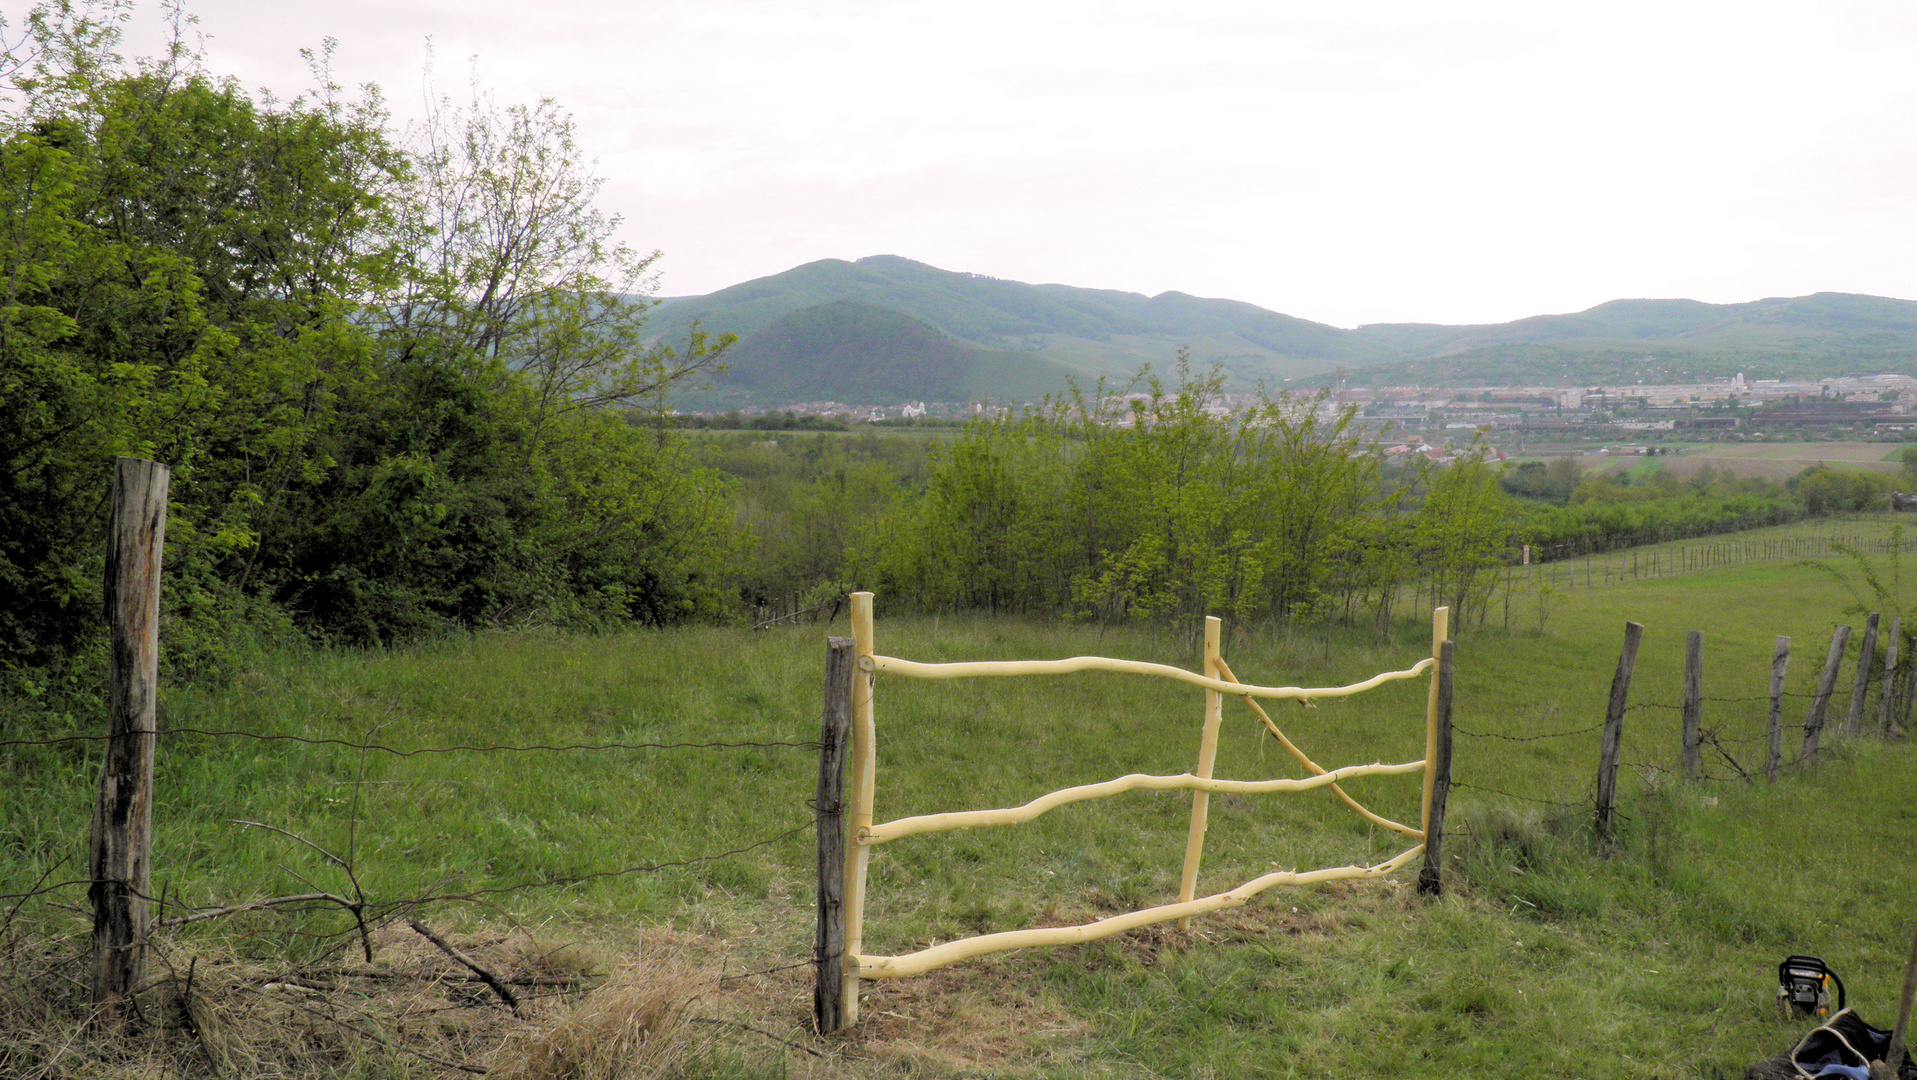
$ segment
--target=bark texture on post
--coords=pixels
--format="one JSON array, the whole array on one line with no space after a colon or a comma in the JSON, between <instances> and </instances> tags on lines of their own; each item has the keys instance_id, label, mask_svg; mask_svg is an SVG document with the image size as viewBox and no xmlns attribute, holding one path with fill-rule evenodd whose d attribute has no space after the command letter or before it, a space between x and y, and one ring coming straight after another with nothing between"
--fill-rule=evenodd
<instances>
[{"instance_id":1,"label":"bark texture on post","mask_svg":"<svg viewBox=\"0 0 1917 1080\"><path fill-rule=\"evenodd\" d=\"M832 1034L846 1026L844 965L846 944L844 900L846 841L844 814L844 770L851 719L851 703L854 668L854 641L849 637L828 638L819 772L815 801L818 852L814 1016L819 1034Z\"/></svg>"},{"instance_id":2,"label":"bark texture on post","mask_svg":"<svg viewBox=\"0 0 1917 1080\"><path fill-rule=\"evenodd\" d=\"M1441 895L1444 821L1451 779L1453 747L1453 641L1447 640L1441 644L1438 668L1437 725L1438 734L1436 752L1429 767L1434 779L1430 814L1425 829L1425 860L1419 876L1418 892L1428 895Z\"/></svg>"},{"instance_id":3,"label":"bark texture on post","mask_svg":"<svg viewBox=\"0 0 1917 1080\"><path fill-rule=\"evenodd\" d=\"M1600 842L1608 842L1611 836L1612 818L1615 807L1616 778L1622 726L1631 678L1644 627L1639 623L1626 621L1625 638L1611 688L1602 740L1594 821L1595 831Z\"/></svg>"},{"instance_id":4,"label":"bark texture on post","mask_svg":"<svg viewBox=\"0 0 1917 1080\"><path fill-rule=\"evenodd\" d=\"M1782 702L1790 648L1790 637L1780 636L1775 639L1776 649L1773 660L1769 685L1770 706L1769 711L1767 777L1774 782L1779 774L1782 758Z\"/></svg>"},{"instance_id":5,"label":"bark texture on post","mask_svg":"<svg viewBox=\"0 0 1917 1080\"><path fill-rule=\"evenodd\" d=\"M1687 636L1683 710L1682 715L1682 764L1685 777L1688 781L1698 781L1702 775L1700 746L1702 735L1701 723L1702 683L1701 669L1703 636L1700 631L1690 631Z\"/></svg>"},{"instance_id":6,"label":"bark texture on post","mask_svg":"<svg viewBox=\"0 0 1917 1080\"><path fill-rule=\"evenodd\" d=\"M1879 620L1879 613L1871 612L1867 616L1852 693L1846 717L1845 735L1854 738L1862 734L1865 708L1876 657L1876 643Z\"/></svg>"},{"instance_id":7,"label":"bark texture on post","mask_svg":"<svg viewBox=\"0 0 1917 1080\"><path fill-rule=\"evenodd\" d=\"M1891 730L1894 705L1897 695L1901 638L1901 616L1893 616L1885 645L1884 666L1880 694L1877 725L1881 732L1888 734ZM1908 658L1903 658L1903 662L1908 665Z\"/></svg>"},{"instance_id":8,"label":"bark texture on post","mask_svg":"<svg viewBox=\"0 0 1917 1080\"><path fill-rule=\"evenodd\" d=\"M1885 1059L1895 1075L1901 1075L1906 1058L1908 1029L1914 1002L1917 1002L1917 932L1914 932L1909 956L1907 962L1900 996L1899 1005Z\"/></svg>"},{"instance_id":9,"label":"bark texture on post","mask_svg":"<svg viewBox=\"0 0 1917 1080\"><path fill-rule=\"evenodd\" d=\"M141 973L148 915L146 896L150 892L152 815L160 586L170 472L164 465L123 457L117 460L105 568L105 610L110 625L108 737L91 829L89 898L94 912L91 997L106 1023L117 1022L121 1002L136 988Z\"/></svg>"},{"instance_id":10,"label":"bark texture on post","mask_svg":"<svg viewBox=\"0 0 1917 1080\"><path fill-rule=\"evenodd\" d=\"M1834 631L1825 666L1804 727L1804 736L1798 755L1799 762L1812 759L1817 751L1828 705L1834 689L1851 628L1847 625L1840 625Z\"/></svg>"}]
</instances>

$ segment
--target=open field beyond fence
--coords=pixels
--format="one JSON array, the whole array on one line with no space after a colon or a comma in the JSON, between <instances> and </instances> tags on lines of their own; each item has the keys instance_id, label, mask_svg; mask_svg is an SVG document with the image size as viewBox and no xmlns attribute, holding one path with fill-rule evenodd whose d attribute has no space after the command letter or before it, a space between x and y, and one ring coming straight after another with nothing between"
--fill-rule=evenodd
<instances>
[{"instance_id":1,"label":"open field beyond fence","mask_svg":"<svg viewBox=\"0 0 1917 1080\"><path fill-rule=\"evenodd\" d=\"M1408 880L1279 890L1231 912L1063 949L1006 954L868 988L859 1028L833 1040L810 1033L812 808L825 636L840 624L586 637L490 636L413 652L268 655L229 689L168 692L161 703L154 879L162 922L153 996L201 1020L156 1017L150 1059L88 1065L95 1075L151 1075L156 1060L185 1075L450 1075L480 1067L509 1076L564 1018L666 980L701 1076L1731 1076L1800 1032L1772 1019L1773 970L1787 952L1824 955L1868 1018L1888 1024L1917 907L1917 758L1908 744L1858 740L1772 784L1738 777L1763 729L1773 637L1794 638L1786 721L1798 725L1845 590L1817 570L1775 560L1565 592L1511 626L1457 627L1453 888L1438 902L1417 899ZM1016 805L1061 785L1189 769L1196 716L1188 693L1143 680L1090 676L920 684L880 678L883 816ZM950 831L874 855L867 948L896 953L975 933L1079 922L1177 897L1188 792L1138 792L1104 806L1062 808L1020 828ZM72 985L85 960L85 845L100 748L84 718L6 717L8 783L0 787L7 985L0 1073L87 1061ZM1327 792L1316 798L1213 797L1201 892L1282 869L1378 860L1403 840L1356 819ZM1196 631L1076 626L979 617L891 618L878 597L879 632L898 654L932 661L1112 655L1197 667ZM1429 624L1406 622L1382 645L1364 631L1226 628L1223 656L1248 683L1335 685L1428 656ZM1325 766L1420 757L1425 686L1414 682L1273 714ZM1599 858L1587 833L1605 700L1627 618L1646 625L1625 723L1618 851ZM1696 786L1677 781L1684 636L1704 632L1705 723L1721 748ZM1220 734L1217 777L1302 775L1242 709ZM522 1020L409 925L410 919L520 984ZM1352 792L1385 817L1417 820L1416 784L1354 780ZM235 902L318 894L329 898L189 922ZM259 1028L272 1052L250 1058L242 1034Z\"/></svg>"}]
</instances>

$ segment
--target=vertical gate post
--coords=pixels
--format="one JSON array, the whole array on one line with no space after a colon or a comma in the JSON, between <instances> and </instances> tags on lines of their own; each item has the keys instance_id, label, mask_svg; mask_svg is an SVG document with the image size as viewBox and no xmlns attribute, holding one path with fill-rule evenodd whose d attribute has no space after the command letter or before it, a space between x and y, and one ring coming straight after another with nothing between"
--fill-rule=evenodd
<instances>
[{"instance_id":1,"label":"vertical gate post","mask_svg":"<svg viewBox=\"0 0 1917 1080\"><path fill-rule=\"evenodd\" d=\"M844 965L846 950L846 928L844 904L846 873L846 845L844 803L844 769L850 723L854 670L854 641L848 637L828 638L821 734L820 761L815 803L818 854L814 1014L816 1029L821 1035L834 1033L846 1026Z\"/></svg>"},{"instance_id":2,"label":"vertical gate post","mask_svg":"<svg viewBox=\"0 0 1917 1080\"><path fill-rule=\"evenodd\" d=\"M1443 644L1449 639L1448 621L1449 607L1438 607L1433 609L1432 624L1432 656L1434 663L1427 696L1427 721L1425 755L1426 767L1424 771L1421 798L1421 830L1428 835L1431 829L1436 777L1432 763L1437 759L1439 738L1439 703Z\"/></svg>"},{"instance_id":3,"label":"vertical gate post","mask_svg":"<svg viewBox=\"0 0 1917 1080\"><path fill-rule=\"evenodd\" d=\"M862 952L863 915L870 848L860 840L873 823L876 754L873 700L874 675L872 658L874 650L873 593L857 591L851 595L851 623L854 645L854 667L851 690L849 782L846 802L850 811L847 825L849 849L845 865L844 911L845 927L845 958L842 976L843 1027L856 1025L859 1013L860 956Z\"/></svg>"},{"instance_id":4,"label":"vertical gate post","mask_svg":"<svg viewBox=\"0 0 1917 1080\"><path fill-rule=\"evenodd\" d=\"M1622 726L1631 678L1644 626L1628 620L1625 627L1625 638L1611 688L1602 740L1594 821L1595 831L1600 843L1610 840L1616 793L1616 778Z\"/></svg>"},{"instance_id":5,"label":"vertical gate post","mask_svg":"<svg viewBox=\"0 0 1917 1080\"><path fill-rule=\"evenodd\" d=\"M1782 751L1782 705L1784 684L1790 649L1790 637L1778 636L1775 640L1776 649L1773 660L1769 686L1770 707L1769 712L1767 776L1772 783L1776 780L1781 767Z\"/></svg>"},{"instance_id":6,"label":"vertical gate post","mask_svg":"<svg viewBox=\"0 0 1917 1080\"><path fill-rule=\"evenodd\" d=\"M105 609L110 624L108 738L91 826L89 895L94 917L92 944L92 1000L107 1024L116 1022L122 1001L135 990L142 970L150 886L160 586L170 472L164 465L122 457L116 462L105 570Z\"/></svg>"},{"instance_id":7,"label":"vertical gate post","mask_svg":"<svg viewBox=\"0 0 1917 1080\"><path fill-rule=\"evenodd\" d=\"M1209 791L1193 790L1187 845L1181 876L1179 900L1183 902L1194 899L1208 821ZM1222 717L1223 694L1208 688L1205 692L1201 743L1194 775L1204 779L1210 779L1214 768ZM1207 615L1204 625L1203 675L1212 679L1220 679L1221 619ZM1178 919L1178 929L1189 929L1190 918Z\"/></svg>"},{"instance_id":8,"label":"vertical gate post","mask_svg":"<svg viewBox=\"0 0 1917 1080\"><path fill-rule=\"evenodd\" d=\"M1864 713L1876 656L1876 643L1879 621L1879 613L1871 612L1867 616L1852 693L1846 717L1845 735L1852 738L1862 734Z\"/></svg>"},{"instance_id":9,"label":"vertical gate post","mask_svg":"<svg viewBox=\"0 0 1917 1080\"><path fill-rule=\"evenodd\" d=\"M1453 642L1447 640L1441 643L1439 661L1437 665L1438 680L1437 708L1438 734L1435 757L1428 759L1427 774L1434 777L1432 800L1425 826L1425 860L1419 876L1418 891L1426 895L1441 895L1444 821L1452 770L1453 738L1452 722L1454 687Z\"/></svg>"},{"instance_id":10,"label":"vertical gate post","mask_svg":"<svg viewBox=\"0 0 1917 1080\"><path fill-rule=\"evenodd\" d=\"M1804 727L1804 736L1798 755L1798 761L1809 761L1817 752L1828 705L1835 686L1851 627L1847 625L1840 625L1834 631L1825 666Z\"/></svg>"},{"instance_id":11,"label":"vertical gate post","mask_svg":"<svg viewBox=\"0 0 1917 1080\"><path fill-rule=\"evenodd\" d=\"M1686 649L1686 663L1682 720L1682 766L1686 780L1696 781L1701 778L1701 727L1702 681L1701 666L1703 634L1699 631L1692 631L1687 634Z\"/></svg>"}]
</instances>

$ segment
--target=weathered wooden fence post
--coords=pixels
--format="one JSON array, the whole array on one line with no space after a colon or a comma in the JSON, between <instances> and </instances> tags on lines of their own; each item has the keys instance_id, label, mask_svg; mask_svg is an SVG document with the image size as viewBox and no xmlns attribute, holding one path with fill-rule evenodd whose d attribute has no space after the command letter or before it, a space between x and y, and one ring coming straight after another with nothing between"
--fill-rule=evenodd
<instances>
[{"instance_id":1,"label":"weathered wooden fence post","mask_svg":"<svg viewBox=\"0 0 1917 1080\"><path fill-rule=\"evenodd\" d=\"M848 637L828 638L819 769L815 799L815 816L818 845L814 1015L819 1034L832 1034L846 1026L844 973L846 934L844 903L846 856L846 835L844 815L844 769L850 724L854 663L854 641Z\"/></svg>"},{"instance_id":2,"label":"weathered wooden fence post","mask_svg":"<svg viewBox=\"0 0 1917 1080\"><path fill-rule=\"evenodd\" d=\"M1776 649L1773 660L1769 685L1769 715L1767 777L1771 781L1775 781L1781 768L1782 748L1782 704L1786 670L1789 658L1790 637L1780 636L1775 639Z\"/></svg>"},{"instance_id":3,"label":"weathered wooden fence post","mask_svg":"<svg viewBox=\"0 0 1917 1080\"><path fill-rule=\"evenodd\" d=\"M1892 725L1892 719L1897 692L1901 638L1901 616L1894 616L1886 639L1883 677L1880 692L1877 726L1882 733L1888 735ZM1908 657L1903 662L1908 665Z\"/></svg>"},{"instance_id":4,"label":"weathered wooden fence post","mask_svg":"<svg viewBox=\"0 0 1917 1080\"><path fill-rule=\"evenodd\" d=\"M1834 688L1851 628L1847 625L1840 625L1834 631L1826 663L1804 727L1804 736L1798 755L1798 761L1808 761L1816 754L1828 704Z\"/></svg>"},{"instance_id":5,"label":"weathered wooden fence post","mask_svg":"<svg viewBox=\"0 0 1917 1080\"><path fill-rule=\"evenodd\" d=\"M1701 779L1701 707L1702 703L1701 666L1703 636L1700 631L1690 631L1686 641L1686 662L1682 719L1682 764L1685 778L1691 782Z\"/></svg>"},{"instance_id":6,"label":"weathered wooden fence post","mask_svg":"<svg viewBox=\"0 0 1917 1080\"><path fill-rule=\"evenodd\" d=\"M1425 856L1418 883L1418 892L1427 895L1441 895L1444 821L1451 779L1453 748L1453 641L1446 640L1441 643L1437 668L1438 687L1436 704L1437 732L1436 749L1426 773L1433 777L1430 811L1425 824Z\"/></svg>"},{"instance_id":7,"label":"weathered wooden fence post","mask_svg":"<svg viewBox=\"0 0 1917 1080\"><path fill-rule=\"evenodd\" d=\"M1602 740L1594 821L1595 832L1600 842L1608 841L1611 836L1616 790L1616 777L1622 726L1632 673L1643 630L1642 624L1626 621L1625 638L1611 688Z\"/></svg>"},{"instance_id":8,"label":"weathered wooden fence post","mask_svg":"<svg viewBox=\"0 0 1917 1080\"><path fill-rule=\"evenodd\" d=\"M1917 932L1914 932L1901 990L1899 1007L1884 1061L1889 1065L1893 1075L1902 1076L1906 1055L1908 1026L1914 1003L1917 999Z\"/></svg>"},{"instance_id":9,"label":"weathered wooden fence post","mask_svg":"<svg viewBox=\"0 0 1917 1080\"><path fill-rule=\"evenodd\" d=\"M1879 613L1871 612L1867 616L1851 698L1846 716L1845 735L1854 739L1862 734L1863 718L1876 656L1876 643L1879 620Z\"/></svg>"},{"instance_id":10,"label":"weathered wooden fence post","mask_svg":"<svg viewBox=\"0 0 1917 1080\"><path fill-rule=\"evenodd\" d=\"M105 609L110 624L108 736L91 830L89 895L94 915L92 942L92 1000L106 1024L117 1023L121 1002L136 989L143 965L150 883L160 587L170 473L164 465L122 457L116 463L105 565Z\"/></svg>"}]
</instances>

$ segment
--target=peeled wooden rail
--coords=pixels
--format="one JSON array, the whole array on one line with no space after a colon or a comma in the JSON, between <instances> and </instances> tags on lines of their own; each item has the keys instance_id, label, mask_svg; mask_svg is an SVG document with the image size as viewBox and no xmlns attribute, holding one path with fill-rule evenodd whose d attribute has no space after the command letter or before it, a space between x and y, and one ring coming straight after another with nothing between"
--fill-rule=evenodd
<instances>
[{"instance_id":1,"label":"peeled wooden rail","mask_svg":"<svg viewBox=\"0 0 1917 1080\"><path fill-rule=\"evenodd\" d=\"M841 813L826 804L839 765L822 763L820 786L820 919L815 1017L823 1034L857 1023L859 980L910 976L973 957L1024 947L1062 945L1094 940L1137 927L1176 919L1183 928L1191 917L1240 905L1270 887L1387 875L1427 852L1441 830L1441 813L1433 820L1434 767L1441 745L1440 717L1449 715L1449 668L1438 663L1447 645L1448 609L1434 610L1432 655L1407 669L1381 673L1360 682L1338 687L1261 686L1240 682L1220 656L1220 619L1206 619L1203 674L1164 664L1085 656L1056 660L921 663L874 653L872 593L853 593L851 687L828 688L827 729L836 710L849 711L849 762ZM1206 692L1199 751L1193 771L1172 775L1133 774L1055 791L1016 807L924 814L875 824L876 730L873 708L873 680L881 673L928 680L1069 674L1090 671L1153 676L1191 685ZM1075 926L1039 928L980 935L894 957L863 953L863 919L867 873L873 847L910 836L957 829L1022 824L1062 806L1129 791L1191 790L1192 805L1178 901ZM1301 792L1326 787L1364 820L1413 840L1415 845L1377 864L1270 872L1220 894L1195 896L1211 793ZM1421 760L1324 769L1287 738L1258 702L1264 700L1311 701L1345 697L1430 673L1426 721L1426 754ZM1212 777L1225 697L1240 698L1287 751L1313 775L1301 779L1231 780ZM1423 773L1421 828L1401 824L1370 811L1344 791L1341 783L1358 777Z\"/></svg>"},{"instance_id":2,"label":"peeled wooden rail","mask_svg":"<svg viewBox=\"0 0 1917 1080\"><path fill-rule=\"evenodd\" d=\"M860 659L862 670L935 680L969 677L1067 674L1088 671L1103 671L1160 676L1228 695L1252 698L1306 700L1342 697L1373 689L1388 682L1414 678L1428 671L1436 661L1426 657L1408 670L1382 673L1361 682L1340 687L1317 688L1256 686L1225 679L1207 677L1170 665L1087 656L1047 661L991 661L940 663L923 663L876 655Z\"/></svg>"},{"instance_id":3,"label":"peeled wooden rail","mask_svg":"<svg viewBox=\"0 0 1917 1080\"><path fill-rule=\"evenodd\" d=\"M909 817L863 829L853 838L856 844L874 845L906 836L964 828L1025 823L1056 807L1136 790L1154 791L1188 789L1197 791L1235 793L1258 793L1302 791L1324 786L1335 786L1338 781L1358 776L1403 774L1424 769L1424 760L1392 765L1380 764L1348 766L1306 779L1276 779L1260 781L1238 781L1201 778L1192 774L1162 775L1131 774L1108 781L1062 789L1015 808L944 813Z\"/></svg>"},{"instance_id":4,"label":"peeled wooden rail","mask_svg":"<svg viewBox=\"0 0 1917 1080\"><path fill-rule=\"evenodd\" d=\"M860 976L869 979L893 978L914 975L966 959L1017 948L1073 944L1091 941L1143 926L1240 906L1262 891L1278 885L1305 885L1337 880L1386 876L1423 853L1421 844L1385 862L1366 867L1346 866L1305 872L1281 871L1264 875L1227 892L1189 901L1148 908L1077 926L1020 930L988 934L935 946L908 954L886 957L860 956Z\"/></svg>"}]
</instances>

